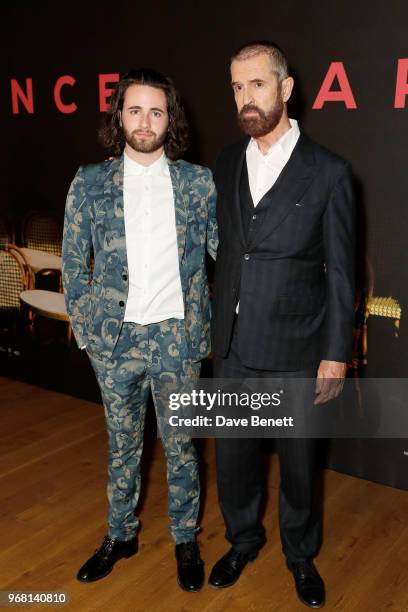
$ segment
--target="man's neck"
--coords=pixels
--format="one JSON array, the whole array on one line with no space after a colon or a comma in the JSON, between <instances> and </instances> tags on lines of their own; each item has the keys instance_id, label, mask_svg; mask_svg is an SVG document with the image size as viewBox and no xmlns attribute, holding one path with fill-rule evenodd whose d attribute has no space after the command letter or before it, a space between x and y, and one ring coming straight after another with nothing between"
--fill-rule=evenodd
<instances>
[{"instance_id":1,"label":"man's neck","mask_svg":"<svg viewBox=\"0 0 408 612\"><path fill-rule=\"evenodd\" d=\"M155 151L150 153L145 153L136 151L126 143L124 150L127 156L134 161L146 167L151 165L158 159L162 156L165 147L161 147Z\"/></svg>"},{"instance_id":2,"label":"man's neck","mask_svg":"<svg viewBox=\"0 0 408 612\"><path fill-rule=\"evenodd\" d=\"M255 139L256 142L260 151L264 155L266 155L273 144L274 145L290 128L291 130L291 125L288 117L285 113L282 117L277 126L270 132L264 136Z\"/></svg>"}]
</instances>

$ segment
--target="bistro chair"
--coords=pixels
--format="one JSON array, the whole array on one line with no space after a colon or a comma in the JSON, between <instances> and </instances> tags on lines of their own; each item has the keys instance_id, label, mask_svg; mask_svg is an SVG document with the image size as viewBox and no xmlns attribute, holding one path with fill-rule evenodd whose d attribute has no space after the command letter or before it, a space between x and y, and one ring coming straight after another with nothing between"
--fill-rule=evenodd
<instances>
[{"instance_id":1,"label":"bistro chair","mask_svg":"<svg viewBox=\"0 0 408 612\"><path fill-rule=\"evenodd\" d=\"M20 294L24 291L30 289L34 286L34 278L30 267L24 255L19 248L14 245L3 245L0 251L0 348L4 351L12 352L12 347L16 345L20 325L22 322L20 302Z\"/></svg>"},{"instance_id":2,"label":"bistro chair","mask_svg":"<svg viewBox=\"0 0 408 612\"><path fill-rule=\"evenodd\" d=\"M62 229L59 223L51 216L40 212L32 211L26 215L23 222L22 235L22 243L24 247L54 254L60 256L62 248Z\"/></svg>"},{"instance_id":3,"label":"bistro chair","mask_svg":"<svg viewBox=\"0 0 408 612\"><path fill-rule=\"evenodd\" d=\"M14 244L15 240L15 234L13 226L8 216L1 212L0 217L0 245L7 245Z\"/></svg>"},{"instance_id":4,"label":"bistro chair","mask_svg":"<svg viewBox=\"0 0 408 612\"><path fill-rule=\"evenodd\" d=\"M30 249L26 254L35 274L37 288L50 289L62 292L61 275L61 271L57 268L50 267L47 260L47 254L49 259L56 256L60 257L62 248L62 228L53 217L40 212L33 211L27 214L23 222L22 237L23 248ZM43 267L36 267L34 264L38 258L46 262Z\"/></svg>"}]
</instances>

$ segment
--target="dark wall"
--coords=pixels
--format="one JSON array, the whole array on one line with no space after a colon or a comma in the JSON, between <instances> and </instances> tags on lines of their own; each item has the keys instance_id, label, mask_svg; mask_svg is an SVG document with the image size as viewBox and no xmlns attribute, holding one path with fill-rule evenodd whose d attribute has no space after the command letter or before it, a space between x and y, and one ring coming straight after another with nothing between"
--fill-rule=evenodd
<instances>
[{"instance_id":1,"label":"dark wall","mask_svg":"<svg viewBox=\"0 0 408 612\"><path fill-rule=\"evenodd\" d=\"M351 161L355 176L360 218L359 241L360 285L367 285L365 257L369 258L374 271L374 294L396 297L403 308L399 338L395 337L392 319L386 319L377 335L375 319L369 321L369 351L366 372L370 375L405 376L407 371L407 337L404 320L408 295L406 276L408 258L406 250L408 174L406 167L406 142L408 109L394 107L397 61L408 56L407 40L408 4L401 0L389 1L344 0L340 2L288 0L284 3L261 0L200 3L182 0L147 2L17 3L2 9L0 34L3 45L0 108L2 120L3 185L2 205L18 222L26 211L35 208L53 211L62 219L66 191L79 164L103 159L105 154L96 142L96 133L100 119L98 85L98 74L123 72L132 66L149 65L173 76L184 98L191 122L193 139L188 159L210 165L223 145L238 138L233 100L229 85L229 57L234 48L251 39L273 39L287 51L297 81L291 112L312 137ZM342 61L358 108L351 110L338 102L326 103L320 111L312 107L330 64ZM20 104L20 114L12 114L10 81L15 78L23 87L26 78L33 78L34 114L28 114ZM53 100L53 90L56 80L64 74L76 78L76 84L63 90L64 102L76 101L78 108L74 114L61 114Z\"/></svg>"},{"instance_id":2,"label":"dark wall","mask_svg":"<svg viewBox=\"0 0 408 612\"><path fill-rule=\"evenodd\" d=\"M402 297L405 287L403 270L405 266L404 232L408 211L405 201L408 179L405 169L405 138L407 110L393 108L397 60L408 55L406 39L407 5L402 1L368 3L362 0L339 2L266 2L261 0L199 3L180 1L150 3L132 2L119 4L100 2L68 3L62 12L57 3L15 3L12 8L2 9L1 34L3 45L3 65L1 69L1 109L5 181L3 197L4 205L18 215L35 205L62 213L67 188L78 164L103 158L104 154L95 141L99 121L98 74L123 72L133 65L151 65L174 76L186 102L193 130L193 143L189 158L210 165L221 146L239 137L229 83L228 66L231 51L246 40L254 38L273 38L286 50L297 78L293 111L312 136L352 162L366 214L368 249L376 274L376 286L384 293ZM312 110L312 106L331 61L343 61L358 108L350 111L341 103L326 103L321 110ZM33 79L34 114L28 114L21 105L18 116L11 113L10 79L15 78L22 86L29 77ZM64 88L62 96L68 102L75 101L79 109L74 114L61 114L53 100L54 83L63 74L76 78L76 86Z\"/></svg>"}]
</instances>

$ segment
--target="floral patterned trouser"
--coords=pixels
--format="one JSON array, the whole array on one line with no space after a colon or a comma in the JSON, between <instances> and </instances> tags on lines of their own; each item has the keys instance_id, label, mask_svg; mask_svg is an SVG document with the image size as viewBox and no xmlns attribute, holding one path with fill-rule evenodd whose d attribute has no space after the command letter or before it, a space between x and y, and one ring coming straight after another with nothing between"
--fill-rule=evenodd
<instances>
[{"instance_id":1,"label":"floral patterned trouser","mask_svg":"<svg viewBox=\"0 0 408 612\"><path fill-rule=\"evenodd\" d=\"M148 396L151 388L157 416L162 413L163 391L177 391L195 382L199 377L200 363L193 362L188 358L183 321L170 319L165 321L146 325L124 322L114 351L110 359L102 358L94 354L89 354L100 388L105 412L109 443L108 472L108 491L109 508L108 515L109 537L121 540L129 540L136 535L139 521L134 512L140 495L140 462L142 453L145 415ZM200 492L196 452L190 437L165 424L165 420L158 418L158 425L167 460L168 508L171 521L170 532L176 544L194 540L196 531Z\"/></svg>"}]
</instances>

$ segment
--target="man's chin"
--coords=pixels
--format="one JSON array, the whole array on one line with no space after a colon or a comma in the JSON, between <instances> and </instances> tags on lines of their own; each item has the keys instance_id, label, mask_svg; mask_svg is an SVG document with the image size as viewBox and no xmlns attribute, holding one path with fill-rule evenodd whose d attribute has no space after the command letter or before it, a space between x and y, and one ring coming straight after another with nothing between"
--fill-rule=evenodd
<instances>
[{"instance_id":1,"label":"man's chin","mask_svg":"<svg viewBox=\"0 0 408 612\"><path fill-rule=\"evenodd\" d=\"M239 125L240 129L247 135L254 138L259 138L264 136L269 132L266 130L256 122L246 121L244 122L240 122Z\"/></svg>"},{"instance_id":2,"label":"man's chin","mask_svg":"<svg viewBox=\"0 0 408 612\"><path fill-rule=\"evenodd\" d=\"M138 140L136 141L132 141L132 143L129 143L132 148L135 152L146 153L153 153L161 148L162 144L156 141L142 140Z\"/></svg>"}]
</instances>

